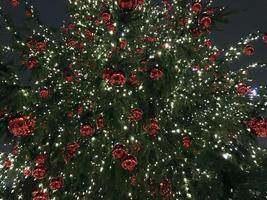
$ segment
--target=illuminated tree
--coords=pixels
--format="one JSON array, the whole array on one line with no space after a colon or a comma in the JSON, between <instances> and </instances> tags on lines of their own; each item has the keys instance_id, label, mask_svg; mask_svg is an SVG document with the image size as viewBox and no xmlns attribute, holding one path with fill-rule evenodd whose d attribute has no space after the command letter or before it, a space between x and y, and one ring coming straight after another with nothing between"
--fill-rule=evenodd
<instances>
[{"instance_id":1,"label":"illuminated tree","mask_svg":"<svg viewBox=\"0 0 267 200\"><path fill-rule=\"evenodd\" d=\"M1 16L6 24L6 28L13 36L13 43L1 48L1 71L0 117L8 132L14 136L12 153L1 153L1 197L5 199L31 199L35 200L58 199L102 199L106 200L123 199L141 200L146 199L259 199L266 196L266 174L264 170L266 151L257 146L254 138L267 136L267 119L263 116L266 105L266 90L261 86L257 92L250 84L246 71L262 64L254 64L235 72L230 70L229 63L243 55L250 56L255 52L251 42L261 38L266 42L267 36L259 32L250 35L228 50L218 49L208 37L215 23L224 19L225 15L224 9L212 7L212 1L165 0L157 4L151 0L69 0L68 6L72 22L63 25L59 30L43 26L28 1L10 0L14 7L25 6L26 10L25 14L33 29L29 36L16 31L9 17L1 9ZM32 73L32 84L24 85L21 80L21 75L25 70ZM9 57L20 57L18 63Z\"/></svg>"}]
</instances>

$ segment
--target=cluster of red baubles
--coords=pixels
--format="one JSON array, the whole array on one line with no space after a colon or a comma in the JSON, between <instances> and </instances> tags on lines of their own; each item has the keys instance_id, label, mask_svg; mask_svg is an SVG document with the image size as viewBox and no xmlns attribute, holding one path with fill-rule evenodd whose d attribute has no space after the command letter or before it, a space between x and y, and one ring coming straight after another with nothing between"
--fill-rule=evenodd
<instances>
[{"instance_id":1,"label":"cluster of red baubles","mask_svg":"<svg viewBox=\"0 0 267 200\"><path fill-rule=\"evenodd\" d=\"M128 154L128 150L127 149L124 145L120 144L118 144L114 146L112 150L112 154L113 158L120 160L122 160L121 167L125 170L126 170L130 172L134 170L136 168L137 164L137 158L135 156L131 155Z\"/></svg>"},{"instance_id":2,"label":"cluster of red baubles","mask_svg":"<svg viewBox=\"0 0 267 200\"><path fill-rule=\"evenodd\" d=\"M259 119L251 119L248 123L249 128L252 129L253 132L259 137L266 138L267 136L267 119L263 117Z\"/></svg>"},{"instance_id":3,"label":"cluster of red baubles","mask_svg":"<svg viewBox=\"0 0 267 200\"><path fill-rule=\"evenodd\" d=\"M8 125L9 132L13 134L15 136L28 136L32 134L35 128L36 121L32 117L27 115L23 115L23 116L16 117L9 120Z\"/></svg>"}]
</instances>

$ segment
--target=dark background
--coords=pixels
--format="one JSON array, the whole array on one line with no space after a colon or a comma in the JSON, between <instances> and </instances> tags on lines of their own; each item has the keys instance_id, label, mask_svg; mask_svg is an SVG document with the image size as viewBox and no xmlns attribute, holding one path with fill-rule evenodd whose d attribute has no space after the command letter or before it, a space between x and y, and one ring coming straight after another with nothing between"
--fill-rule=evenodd
<instances>
[{"instance_id":1,"label":"dark background","mask_svg":"<svg viewBox=\"0 0 267 200\"><path fill-rule=\"evenodd\" d=\"M218 48L228 48L238 42L240 38L245 37L250 33L255 32L259 30L267 33L267 18L266 14L267 8L267 0L215 0L214 5L217 6L225 6L229 11L233 11L231 15L228 16L229 22L224 24L217 24L211 36L211 38ZM43 23L48 26L58 27L62 25L62 21L68 21L68 15L66 8L67 0L44 0L38 1L32 0L33 8L40 14L40 18ZM250 57L246 57L242 56L240 60L231 64L234 70L239 69L254 62L267 62L267 45L260 40L254 44L253 44L256 50L254 56ZM19 28L23 28L23 24L24 14L23 9L15 8L10 5L9 0L0 0L0 6L2 6L4 11L11 15L14 20L17 27ZM267 66L266 68L256 69L249 72L250 76L255 80L253 83L253 87L258 87L259 84L267 86ZM1 25L0 34L0 43L8 43L9 37L7 33ZM262 144L267 145L267 139L258 141ZM4 138L2 134L0 136L0 144L3 143ZM0 18L0 24L3 24L1 20Z\"/></svg>"}]
</instances>

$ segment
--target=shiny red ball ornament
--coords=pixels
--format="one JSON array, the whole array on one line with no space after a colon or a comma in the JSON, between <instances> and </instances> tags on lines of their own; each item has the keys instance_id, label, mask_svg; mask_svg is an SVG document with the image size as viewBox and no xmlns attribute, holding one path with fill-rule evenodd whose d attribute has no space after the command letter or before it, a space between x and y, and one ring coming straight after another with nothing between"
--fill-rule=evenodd
<instances>
[{"instance_id":1,"label":"shiny red ball ornament","mask_svg":"<svg viewBox=\"0 0 267 200\"><path fill-rule=\"evenodd\" d=\"M43 165L47 159L47 155L45 154L41 154L37 156L34 161L36 165Z\"/></svg>"},{"instance_id":2,"label":"shiny red ball ornament","mask_svg":"<svg viewBox=\"0 0 267 200\"><path fill-rule=\"evenodd\" d=\"M40 41L38 41L35 46L36 46L36 49L39 50L39 51L44 49L45 47L46 49L46 42Z\"/></svg>"},{"instance_id":3,"label":"shiny red ball ornament","mask_svg":"<svg viewBox=\"0 0 267 200\"><path fill-rule=\"evenodd\" d=\"M163 75L163 74L162 70L161 70L157 68L153 68L150 72L150 78L154 80L159 80Z\"/></svg>"},{"instance_id":4,"label":"shiny red ball ornament","mask_svg":"<svg viewBox=\"0 0 267 200\"><path fill-rule=\"evenodd\" d=\"M160 186L160 195L165 198L170 196L172 193L171 184L169 180L167 179L163 179L162 181L161 179Z\"/></svg>"},{"instance_id":5,"label":"shiny red ball ornament","mask_svg":"<svg viewBox=\"0 0 267 200\"><path fill-rule=\"evenodd\" d=\"M243 54L247 56L249 56L253 55L255 50L254 49L253 47L248 45L249 46L246 46L243 50Z\"/></svg>"},{"instance_id":6,"label":"shiny red ball ornament","mask_svg":"<svg viewBox=\"0 0 267 200\"><path fill-rule=\"evenodd\" d=\"M113 70L109 68L105 68L103 71L102 78L104 80L109 81L113 73Z\"/></svg>"},{"instance_id":7,"label":"shiny red ball ornament","mask_svg":"<svg viewBox=\"0 0 267 200\"><path fill-rule=\"evenodd\" d=\"M265 138L267 137L267 118L261 117L263 118L257 119L253 119L248 122L248 125L252 130L258 137Z\"/></svg>"},{"instance_id":8,"label":"shiny red ball ornament","mask_svg":"<svg viewBox=\"0 0 267 200\"><path fill-rule=\"evenodd\" d=\"M201 12L202 8L202 4L198 2L195 2L192 6L191 8L193 13L195 14L199 14Z\"/></svg>"},{"instance_id":9,"label":"shiny red ball ornament","mask_svg":"<svg viewBox=\"0 0 267 200\"><path fill-rule=\"evenodd\" d=\"M209 28L212 22L211 18L207 16L205 16L200 20L200 24L205 28Z\"/></svg>"},{"instance_id":10,"label":"shiny red ball ornament","mask_svg":"<svg viewBox=\"0 0 267 200\"><path fill-rule=\"evenodd\" d=\"M40 166L39 166L37 167L32 171L32 175L35 179L40 180L44 179L45 175L46 177L47 171L44 167Z\"/></svg>"},{"instance_id":11,"label":"shiny red ball ornament","mask_svg":"<svg viewBox=\"0 0 267 200\"><path fill-rule=\"evenodd\" d=\"M74 39L70 39L67 41L67 45L72 48L77 48L79 44L80 43L76 40Z\"/></svg>"},{"instance_id":12,"label":"shiny red ball ornament","mask_svg":"<svg viewBox=\"0 0 267 200\"><path fill-rule=\"evenodd\" d=\"M114 32L116 28L114 24L112 23L108 23L106 27L107 27L108 31L113 32Z\"/></svg>"},{"instance_id":13,"label":"shiny red ball ornament","mask_svg":"<svg viewBox=\"0 0 267 200\"><path fill-rule=\"evenodd\" d=\"M89 30L86 30L84 33L85 37L89 40L93 40L94 36L94 33Z\"/></svg>"},{"instance_id":14,"label":"shiny red ball ornament","mask_svg":"<svg viewBox=\"0 0 267 200\"><path fill-rule=\"evenodd\" d=\"M9 120L8 124L8 128L9 132L13 134L15 136L28 136L32 134L35 128L36 121L32 118L29 116L24 115L24 116L17 117L10 120Z\"/></svg>"},{"instance_id":15,"label":"shiny red ball ornament","mask_svg":"<svg viewBox=\"0 0 267 200\"><path fill-rule=\"evenodd\" d=\"M12 161L8 159L7 159L3 161L3 168L6 169L10 169L12 165Z\"/></svg>"},{"instance_id":16,"label":"shiny red ball ornament","mask_svg":"<svg viewBox=\"0 0 267 200\"><path fill-rule=\"evenodd\" d=\"M137 158L131 155L127 156L124 160L121 165L124 170L131 172L136 168L137 164Z\"/></svg>"},{"instance_id":17,"label":"shiny red ball ornament","mask_svg":"<svg viewBox=\"0 0 267 200\"><path fill-rule=\"evenodd\" d=\"M120 39L119 46L120 49L125 49L127 45L127 40L123 39L121 41Z\"/></svg>"},{"instance_id":18,"label":"shiny red ball ornament","mask_svg":"<svg viewBox=\"0 0 267 200\"><path fill-rule=\"evenodd\" d=\"M140 82L137 77L136 73L131 73L129 76L128 81L130 85L136 86L140 84Z\"/></svg>"},{"instance_id":19,"label":"shiny red ball ornament","mask_svg":"<svg viewBox=\"0 0 267 200\"><path fill-rule=\"evenodd\" d=\"M106 11L104 11L101 16L104 23L107 23L111 21L112 16L110 12Z\"/></svg>"},{"instance_id":20,"label":"shiny red ball ornament","mask_svg":"<svg viewBox=\"0 0 267 200\"><path fill-rule=\"evenodd\" d=\"M49 198L48 197L48 193L46 192L42 189L38 189L32 192L32 200L48 200Z\"/></svg>"},{"instance_id":21,"label":"shiny red ball ornament","mask_svg":"<svg viewBox=\"0 0 267 200\"><path fill-rule=\"evenodd\" d=\"M137 48L136 51L136 53L140 55L144 53L144 48Z\"/></svg>"},{"instance_id":22,"label":"shiny red ball ornament","mask_svg":"<svg viewBox=\"0 0 267 200\"><path fill-rule=\"evenodd\" d=\"M112 154L113 158L117 159L121 159L125 158L128 154L127 150L125 146L121 144L117 144L113 147L112 152Z\"/></svg>"},{"instance_id":23,"label":"shiny red ball ornament","mask_svg":"<svg viewBox=\"0 0 267 200\"><path fill-rule=\"evenodd\" d=\"M137 186L137 176L133 176L130 178L131 184L133 186Z\"/></svg>"},{"instance_id":24,"label":"shiny red ball ornament","mask_svg":"<svg viewBox=\"0 0 267 200\"><path fill-rule=\"evenodd\" d=\"M49 90L47 88L43 88L39 90L39 96L42 98L48 98L49 94Z\"/></svg>"},{"instance_id":25,"label":"shiny red ball ornament","mask_svg":"<svg viewBox=\"0 0 267 200\"><path fill-rule=\"evenodd\" d=\"M121 72L114 72L111 76L109 81L110 81L111 84L115 86L122 86L126 83L126 79L125 75Z\"/></svg>"},{"instance_id":26,"label":"shiny red ball ornament","mask_svg":"<svg viewBox=\"0 0 267 200\"><path fill-rule=\"evenodd\" d=\"M73 143L68 143L67 146L67 150L68 154L72 155L76 154L77 151L80 146L79 143L75 142L71 142Z\"/></svg>"},{"instance_id":27,"label":"shiny red ball ornament","mask_svg":"<svg viewBox=\"0 0 267 200\"><path fill-rule=\"evenodd\" d=\"M189 137L185 136L186 137L183 137L182 141L184 149L185 148L189 148L191 144L191 141Z\"/></svg>"},{"instance_id":28,"label":"shiny red ball ornament","mask_svg":"<svg viewBox=\"0 0 267 200\"><path fill-rule=\"evenodd\" d=\"M13 7L17 7L20 3L20 0L10 0L10 2Z\"/></svg>"},{"instance_id":29,"label":"shiny red ball ornament","mask_svg":"<svg viewBox=\"0 0 267 200\"><path fill-rule=\"evenodd\" d=\"M159 40L155 37L153 37L149 36L151 37L146 37L145 36L144 41L149 43L153 43Z\"/></svg>"},{"instance_id":30,"label":"shiny red ball ornament","mask_svg":"<svg viewBox=\"0 0 267 200\"><path fill-rule=\"evenodd\" d=\"M265 43L267 43L267 34L264 34L262 38Z\"/></svg>"},{"instance_id":31,"label":"shiny red ball ornament","mask_svg":"<svg viewBox=\"0 0 267 200\"><path fill-rule=\"evenodd\" d=\"M32 173L29 167L28 167L23 170L23 174L25 177L29 177L31 174Z\"/></svg>"},{"instance_id":32,"label":"shiny red ball ornament","mask_svg":"<svg viewBox=\"0 0 267 200\"><path fill-rule=\"evenodd\" d=\"M205 39L204 41L204 45L209 48L210 47L213 45L212 41L209 39Z\"/></svg>"},{"instance_id":33,"label":"shiny red ball ornament","mask_svg":"<svg viewBox=\"0 0 267 200\"><path fill-rule=\"evenodd\" d=\"M97 130L98 129L103 129L105 126L105 119L101 116L102 117L98 117L96 121Z\"/></svg>"},{"instance_id":34,"label":"shiny red ball ornament","mask_svg":"<svg viewBox=\"0 0 267 200\"><path fill-rule=\"evenodd\" d=\"M248 85L242 82L238 84L236 89L237 89L238 94L242 96L243 96L247 94L251 91L251 86Z\"/></svg>"},{"instance_id":35,"label":"shiny red ball ornament","mask_svg":"<svg viewBox=\"0 0 267 200\"><path fill-rule=\"evenodd\" d=\"M36 68L38 65L38 61L34 58L30 58L26 63L27 68L31 70L32 69Z\"/></svg>"},{"instance_id":36,"label":"shiny red ball ornament","mask_svg":"<svg viewBox=\"0 0 267 200\"><path fill-rule=\"evenodd\" d=\"M63 178L61 177L55 177L51 179L49 184L49 188L54 191L61 189L63 186Z\"/></svg>"},{"instance_id":37,"label":"shiny red ball ornament","mask_svg":"<svg viewBox=\"0 0 267 200\"><path fill-rule=\"evenodd\" d=\"M118 0L118 4L121 9L124 10L130 11L133 10L138 6L139 0Z\"/></svg>"},{"instance_id":38,"label":"shiny red ball ornament","mask_svg":"<svg viewBox=\"0 0 267 200\"><path fill-rule=\"evenodd\" d=\"M143 116L143 113L141 109L139 108L136 108L132 109L132 110L129 116L129 120L132 121L132 122L141 120Z\"/></svg>"},{"instance_id":39,"label":"shiny red ball ornament","mask_svg":"<svg viewBox=\"0 0 267 200\"><path fill-rule=\"evenodd\" d=\"M145 132L149 134L149 135L154 137L159 133L160 129L160 125L158 121L154 119L151 119L149 123L145 125L144 126L143 128Z\"/></svg>"},{"instance_id":40,"label":"shiny red ball ornament","mask_svg":"<svg viewBox=\"0 0 267 200\"><path fill-rule=\"evenodd\" d=\"M88 137L92 136L95 132L95 128L89 124L85 124L87 125L82 125L80 128L80 135L84 137Z\"/></svg>"}]
</instances>

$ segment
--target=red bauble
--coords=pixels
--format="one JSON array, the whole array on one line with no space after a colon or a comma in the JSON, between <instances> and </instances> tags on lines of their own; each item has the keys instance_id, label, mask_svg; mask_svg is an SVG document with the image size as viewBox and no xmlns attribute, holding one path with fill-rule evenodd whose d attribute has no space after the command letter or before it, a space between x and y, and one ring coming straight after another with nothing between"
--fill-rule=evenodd
<instances>
[{"instance_id":1,"label":"red bauble","mask_svg":"<svg viewBox=\"0 0 267 200\"><path fill-rule=\"evenodd\" d=\"M42 98L47 98L49 95L49 90L47 88L43 88L39 90L39 96Z\"/></svg>"},{"instance_id":2,"label":"red bauble","mask_svg":"<svg viewBox=\"0 0 267 200\"><path fill-rule=\"evenodd\" d=\"M121 144L116 144L113 148L112 150L112 154L113 158L118 159L122 159L126 157L128 155L127 150L125 146Z\"/></svg>"},{"instance_id":3,"label":"red bauble","mask_svg":"<svg viewBox=\"0 0 267 200\"><path fill-rule=\"evenodd\" d=\"M186 136L182 138L184 139L182 140L184 148L189 148L191 144L191 141L189 137Z\"/></svg>"},{"instance_id":4,"label":"red bauble","mask_svg":"<svg viewBox=\"0 0 267 200\"><path fill-rule=\"evenodd\" d=\"M110 80L109 80L112 85L117 86L122 86L126 83L126 79L124 74L121 72L114 72L110 78Z\"/></svg>"},{"instance_id":5,"label":"red bauble","mask_svg":"<svg viewBox=\"0 0 267 200\"><path fill-rule=\"evenodd\" d=\"M98 129L103 129L105 126L105 121L103 117L101 116L102 117L98 117L96 121L97 130Z\"/></svg>"},{"instance_id":6,"label":"red bauble","mask_svg":"<svg viewBox=\"0 0 267 200\"><path fill-rule=\"evenodd\" d=\"M142 119L143 113L141 109L139 108L136 108L132 109L132 110L129 116L129 120L132 121L138 121Z\"/></svg>"},{"instance_id":7,"label":"red bauble","mask_svg":"<svg viewBox=\"0 0 267 200\"><path fill-rule=\"evenodd\" d=\"M155 37L146 37L145 36L144 41L149 43L153 43L159 40Z\"/></svg>"},{"instance_id":8,"label":"red bauble","mask_svg":"<svg viewBox=\"0 0 267 200\"><path fill-rule=\"evenodd\" d=\"M156 136L160 130L160 125L158 121L154 119L153 119L149 121L151 122L145 125L144 126L143 128L145 132L149 134L151 136Z\"/></svg>"},{"instance_id":9,"label":"red bauble","mask_svg":"<svg viewBox=\"0 0 267 200\"><path fill-rule=\"evenodd\" d=\"M73 39L69 39L67 43L68 46L72 48L77 48L79 44L77 40Z\"/></svg>"},{"instance_id":10,"label":"red bauble","mask_svg":"<svg viewBox=\"0 0 267 200\"><path fill-rule=\"evenodd\" d=\"M43 165L45 162L47 158L47 155L45 154L41 154L37 156L34 161L36 164L37 165Z\"/></svg>"},{"instance_id":11,"label":"red bauble","mask_svg":"<svg viewBox=\"0 0 267 200\"><path fill-rule=\"evenodd\" d=\"M139 55L144 53L144 49L142 48L137 48L136 51L137 55L138 53Z\"/></svg>"},{"instance_id":12,"label":"red bauble","mask_svg":"<svg viewBox=\"0 0 267 200\"><path fill-rule=\"evenodd\" d=\"M197 2L196 2L192 5L192 9L191 7L193 13L195 14L199 14L201 12L202 8L202 7L201 3Z\"/></svg>"},{"instance_id":13,"label":"red bauble","mask_svg":"<svg viewBox=\"0 0 267 200\"><path fill-rule=\"evenodd\" d=\"M10 0L12 6L16 7L20 4L20 0Z\"/></svg>"},{"instance_id":14,"label":"red bauble","mask_svg":"<svg viewBox=\"0 0 267 200\"><path fill-rule=\"evenodd\" d=\"M200 24L205 28L209 28L212 22L211 18L207 16L205 16L200 20Z\"/></svg>"},{"instance_id":15,"label":"red bauble","mask_svg":"<svg viewBox=\"0 0 267 200\"><path fill-rule=\"evenodd\" d=\"M3 168L6 169L10 169L12 165L12 161L8 159L7 159L3 161Z\"/></svg>"},{"instance_id":16,"label":"red bauble","mask_svg":"<svg viewBox=\"0 0 267 200\"><path fill-rule=\"evenodd\" d=\"M107 23L111 21L112 16L110 12L106 11L104 11L101 16L104 23Z\"/></svg>"},{"instance_id":17,"label":"red bauble","mask_svg":"<svg viewBox=\"0 0 267 200\"><path fill-rule=\"evenodd\" d=\"M77 150L80 146L77 142L72 142L74 143L68 143L67 146L67 150L68 154L73 155L75 154Z\"/></svg>"},{"instance_id":18,"label":"red bauble","mask_svg":"<svg viewBox=\"0 0 267 200\"><path fill-rule=\"evenodd\" d=\"M267 34L265 34L265 36L264 34L262 38L265 43L267 43Z\"/></svg>"},{"instance_id":19,"label":"red bauble","mask_svg":"<svg viewBox=\"0 0 267 200\"><path fill-rule=\"evenodd\" d=\"M119 42L119 48L121 49L125 49L127 45L127 40L123 39Z\"/></svg>"},{"instance_id":20,"label":"red bauble","mask_svg":"<svg viewBox=\"0 0 267 200\"><path fill-rule=\"evenodd\" d=\"M140 84L140 82L137 78L137 77L136 73L131 73L129 76L128 81L130 84L135 86Z\"/></svg>"},{"instance_id":21,"label":"red bauble","mask_svg":"<svg viewBox=\"0 0 267 200\"><path fill-rule=\"evenodd\" d=\"M94 36L93 32L92 32L88 30L87 29L84 33L85 37L90 40L91 40L95 37Z\"/></svg>"},{"instance_id":22,"label":"red bauble","mask_svg":"<svg viewBox=\"0 0 267 200\"><path fill-rule=\"evenodd\" d=\"M25 14L26 17L31 17L33 14L31 10L26 10L24 14Z\"/></svg>"},{"instance_id":23,"label":"red bauble","mask_svg":"<svg viewBox=\"0 0 267 200\"><path fill-rule=\"evenodd\" d=\"M12 154L14 155L18 155L19 149L19 145L17 144L15 144L12 149Z\"/></svg>"},{"instance_id":24,"label":"red bauble","mask_svg":"<svg viewBox=\"0 0 267 200\"><path fill-rule=\"evenodd\" d=\"M116 27L115 26L113 23L108 23L107 26L108 31L114 32Z\"/></svg>"},{"instance_id":25,"label":"red bauble","mask_svg":"<svg viewBox=\"0 0 267 200\"><path fill-rule=\"evenodd\" d=\"M22 116L11 119L8 124L8 128L10 132L11 133L15 136L28 136L32 134L35 128L36 121L29 116L25 116L27 115L23 116Z\"/></svg>"},{"instance_id":26,"label":"red bauble","mask_svg":"<svg viewBox=\"0 0 267 200\"><path fill-rule=\"evenodd\" d=\"M136 176L132 176L130 179L132 187L133 186L137 186L137 177Z\"/></svg>"},{"instance_id":27,"label":"red bauble","mask_svg":"<svg viewBox=\"0 0 267 200\"><path fill-rule=\"evenodd\" d=\"M267 137L267 118L261 117L263 118L257 119L253 119L249 121L248 125L258 137L265 138Z\"/></svg>"},{"instance_id":28,"label":"red bauble","mask_svg":"<svg viewBox=\"0 0 267 200\"><path fill-rule=\"evenodd\" d=\"M133 10L138 6L139 0L118 0L118 4L121 9L131 11L129 10Z\"/></svg>"},{"instance_id":29,"label":"red bauble","mask_svg":"<svg viewBox=\"0 0 267 200\"><path fill-rule=\"evenodd\" d=\"M48 200L48 193L46 192L43 191L45 190L39 189L32 192L32 200Z\"/></svg>"},{"instance_id":30,"label":"red bauble","mask_svg":"<svg viewBox=\"0 0 267 200\"><path fill-rule=\"evenodd\" d=\"M30 58L26 63L27 68L29 69L33 69L37 67L38 65L38 61L34 58Z\"/></svg>"},{"instance_id":31,"label":"red bauble","mask_svg":"<svg viewBox=\"0 0 267 200\"><path fill-rule=\"evenodd\" d=\"M70 83L74 81L74 79L72 75L68 75L70 76L66 76L65 79L66 82Z\"/></svg>"},{"instance_id":32,"label":"red bauble","mask_svg":"<svg viewBox=\"0 0 267 200\"><path fill-rule=\"evenodd\" d=\"M109 68L105 68L102 75L102 79L108 81L109 81L113 73L113 70Z\"/></svg>"},{"instance_id":33,"label":"red bauble","mask_svg":"<svg viewBox=\"0 0 267 200\"><path fill-rule=\"evenodd\" d=\"M204 41L204 45L207 47L211 47L213 44L211 40L209 39L205 39Z\"/></svg>"},{"instance_id":34,"label":"red bauble","mask_svg":"<svg viewBox=\"0 0 267 200\"><path fill-rule=\"evenodd\" d=\"M254 49L253 47L248 45L249 46L246 46L243 50L244 55L249 56L253 55L255 50Z\"/></svg>"},{"instance_id":35,"label":"red bauble","mask_svg":"<svg viewBox=\"0 0 267 200\"><path fill-rule=\"evenodd\" d=\"M49 184L49 188L52 190L58 190L62 188L63 186L63 178L61 177L56 177L52 178Z\"/></svg>"},{"instance_id":36,"label":"red bauble","mask_svg":"<svg viewBox=\"0 0 267 200\"><path fill-rule=\"evenodd\" d=\"M130 172L134 170L137 164L137 158L131 155L130 155L128 156L124 159L124 160L121 165L123 169L128 171Z\"/></svg>"},{"instance_id":37,"label":"red bauble","mask_svg":"<svg viewBox=\"0 0 267 200\"><path fill-rule=\"evenodd\" d=\"M242 95L243 96L247 94L251 91L251 87L248 85L242 82L237 85L237 90L238 94Z\"/></svg>"},{"instance_id":38,"label":"red bauble","mask_svg":"<svg viewBox=\"0 0 267 200\"><path fill-rule=\"evenodd\" d=\"M38 166L40 167L36 167L32 172L32 175L35 179L40 180L41 180L46 176L47 172L45 168L41 166Z\"/></svg>"},{"instance_id":39,"label":"red bauble","mask_svg":"<svg viewBox=\"0 0 267 200\"><path fill-rule=\"evenodd\" d=\"M153 68L150 72L150 78L154 80L158 80L163 76L163 72L159 69L157 68Z\"/></svg>"},{"instance_id":40,"label":"red bauble","mask_svg":"<svg viewBox=\"0 0 267 200\"><path fill-rule=\"evenodd\" d=\"M37 50L43 50L46 46L46 42L40 41L35 44L37 45L35 45Z\"/></svg>"},{"instance_id":41,"label":"red bauble","mask_svg":"<svg viewBox=\"0 0 267 200\"><path fill-rule=\"evenodd\" d=\"M88 137L92 136L95 132L95 131L94 127L89 124L85 124L87 125L82 125L80 129L80 134L81 136Z\"/></svg>"},{"instance_id":42,"label":"red bauble","mask_svg":"<svg viewBox=\"0 0 267 200\"><path fill-rule=\"evenodd\" d=\"M24 176L26 177L30 176L32 172L31 171L29 167L28 167L24 169L23 172Z\"/></svg>"},{"instance_id":43,"label":"red bauble","mask_svg":"<svg viewBox=\"0 0 267 200\"><path fill-rule=\"evenodd\" d=\"M162 181L161 179L160 186L160 195L163 197L169 197L171 194L172 193L171 188L171 184L169 180L167 179L163 179Z\"/></svg>"}]
</instances>

